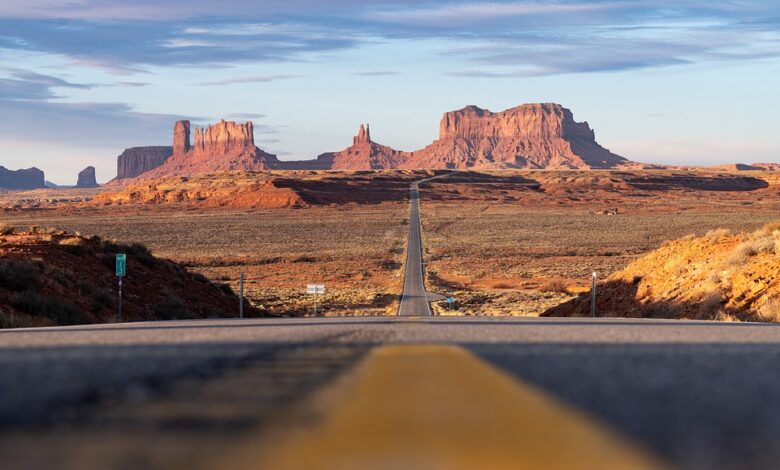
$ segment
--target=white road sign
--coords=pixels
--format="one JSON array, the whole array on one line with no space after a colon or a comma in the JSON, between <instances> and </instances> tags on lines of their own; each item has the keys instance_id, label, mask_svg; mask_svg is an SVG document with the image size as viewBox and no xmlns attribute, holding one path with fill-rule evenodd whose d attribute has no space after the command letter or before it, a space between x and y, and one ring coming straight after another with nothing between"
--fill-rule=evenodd
<instances>
[{"instance_id":1,"label":"white road sign","mask_svg":"<svg viewBox=\"0 0 780 470\"><path fill-rule=\"evenodd\" d=\"M323 284L308 284L307 287L307 294L313 295L316 294L324 294L325 292L325 285Z\"/></svg>"}]
</instances>

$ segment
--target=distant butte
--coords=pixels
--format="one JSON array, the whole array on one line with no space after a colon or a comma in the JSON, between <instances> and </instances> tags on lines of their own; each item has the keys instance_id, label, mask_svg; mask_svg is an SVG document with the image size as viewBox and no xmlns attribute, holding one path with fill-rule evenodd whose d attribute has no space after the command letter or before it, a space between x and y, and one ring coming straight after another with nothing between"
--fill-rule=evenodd
<instances>
[{"instance_id":1,"label":"distant butte","mask_svg":"<svg viewBox=\"0 0 780 470\"><path fill-rule=\"evenodd\" d=\"M173 147L144 147L132 152L139 156L119 163L121 178L140 175L144 178L180 176L222 171L304 170L448 169L491 168L603 169L631 166L632 162L607 150L596 142L594 132L586 122L576 122L570 110L556 103L524 104L498 113L472 106L446 113L441 120L439 138L423 149L411 152L401 151L373 142L368 124L361 125L352 145L341 151L324 153L314 160L282 161L255 146L252 122L240 123L221 121L206 128L196 128L193 144L189 121L178 121L174 128ZM168 158L163 156L165 149L171 149L172 155Z\"/></svg>"}]
</instances>

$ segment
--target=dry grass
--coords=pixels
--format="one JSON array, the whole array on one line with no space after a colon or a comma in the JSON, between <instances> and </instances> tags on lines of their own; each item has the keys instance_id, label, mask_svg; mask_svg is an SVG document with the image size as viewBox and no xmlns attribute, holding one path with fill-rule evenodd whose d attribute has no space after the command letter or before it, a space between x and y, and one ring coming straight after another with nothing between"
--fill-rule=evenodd
<instances>
[{"instance_id":1,"label":"dry grass","mask_svg":"<svg viewBox=\"0 0 780 470\"><path fill-rule=\"evenodd\" d=\"M391 313L400 285L406 227L401 223L407 216L407 204L383 204L370 206L331 208L283 209L241 212L155 211L118 215L101 211L82 213L31 214L12 221L20 225L53 225L72 231L98 235L104 239L133 240L149 247L155 255L184 263L191 271L200 272L210 279L225 281L237 292L239 273L245 273L247 298L267 314L307 314L312 300L304 295L306 283L321 282L327 285L329 293L320 312L379 314Z\"/></svg>"}]
</instances>

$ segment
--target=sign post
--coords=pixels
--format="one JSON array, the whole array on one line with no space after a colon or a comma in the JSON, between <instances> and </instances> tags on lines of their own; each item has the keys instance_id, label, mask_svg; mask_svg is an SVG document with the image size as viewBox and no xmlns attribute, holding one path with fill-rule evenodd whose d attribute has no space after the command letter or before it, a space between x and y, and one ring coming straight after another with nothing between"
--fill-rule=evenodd
<instances>
[{"instance_id":1,"label":"sign post","mask_svg":"<svg viewBox=\"0 0 780 470\"><path fill-rule=\"evenodd\" d=\"M446 302L448 306L448 310L452 310L452 305L455 301L456 300L455 298L450 296L446 298Z\"/></svg>"},{"instance_id":2,"label":"sign post","mask_svg":"<svg viewBox=\"0 0 780 470\"><path fill-rule=\"evenodd\" d=\"M239 294L240 306L239 311L240 315L240 319L243 319L244 313L244 273L240 273L240 281Z\"/></svg>"},{"instance_id":3,"label":"sign post","mask_svg":"<svg viewBox=\"0 0 780 470\"><path fill-rule=\"evenodd\" d=\"M123 321L122 310L122 282L123 278L126 274L126 254L118 253L116 256L115 273L118 279L118 317L120 322Z\"/></svg>"},{"instance_id":4,"label":"sign post","mask_svg":"<svg viewBox=\"0 0 780 470\"><path fill-rule=\"evenodd\" d=\"M592 276L591 301L591 315L594 319L596 316L596 289L597 273L593 271Z\"/></svg>"},{"instance_id":5,"label":"sign post","mask_svg":"<svg viewBox=\"0 0 780 470\"><path fill-rule=\"evenodd\" d=\"M317 306L318 296L325 293L325 284L307 284L307 295L314 295L314 315L317 316Z\"/></svg>"}]
</instances>

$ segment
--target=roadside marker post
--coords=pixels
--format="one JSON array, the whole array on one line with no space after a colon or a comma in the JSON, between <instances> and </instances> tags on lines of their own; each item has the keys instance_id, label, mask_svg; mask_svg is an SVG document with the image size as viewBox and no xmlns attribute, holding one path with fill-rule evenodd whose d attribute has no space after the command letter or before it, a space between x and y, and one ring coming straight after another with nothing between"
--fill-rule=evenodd
<instances>
[{"instance_id":1,"label":"roadside marker post","mask_svg":"<svg viewBox=\"0 0 780 470\"><path fill-rule=\"evenodd\" d=\"M118 317L120 322L124 321L123 320L122 311L122 284L123 278L126 274L126 254L122 253L116 254L115 267L115 273L118 279Z\"/></svg>"},{"instance_id":2,"label":"roadside marker post","mask_svg":"<svg viewBox=\"0 0 780 470\"><path fill-rule=\"evenodd\" d=\"M317 316L317 306L318 296L325 293L325 284L307 284L307 295L314 295L314 315Z\"/></svg>"},{"instance_id":3,"label":"roadside marker post","mask_svg":"<svg viewBox=\"0 0 780 470\"><path fill-rule=\"evenodd\" d=\"M239 318L242 319L244 318L244 273L241 273L239 283L240 283L239 290L239 298L240 302L239 309Z\"/></svg>"},{"instance_id":4,"label":"roadside marker post","mask_svg":"<svg viewBox=\"0 0 780 470\"><path fill-rule=\"evenodd\" d=\"M592 275L592 279L591 300L591 315L594 319L596 316L596 289L597 273L593 271Z\"/></svg>"},{"instance_id":5,"label":"roadside marker post","mask_svg":"<svg viewBox=\"0 0 780 470\"><path fill-rule=\"evenodd\" d=\"M448 297L446 298L446 302L448 305L448 310L452 310L452 304L455 302L455 298L453 297Z\"/></svg>"}]
</instances>

